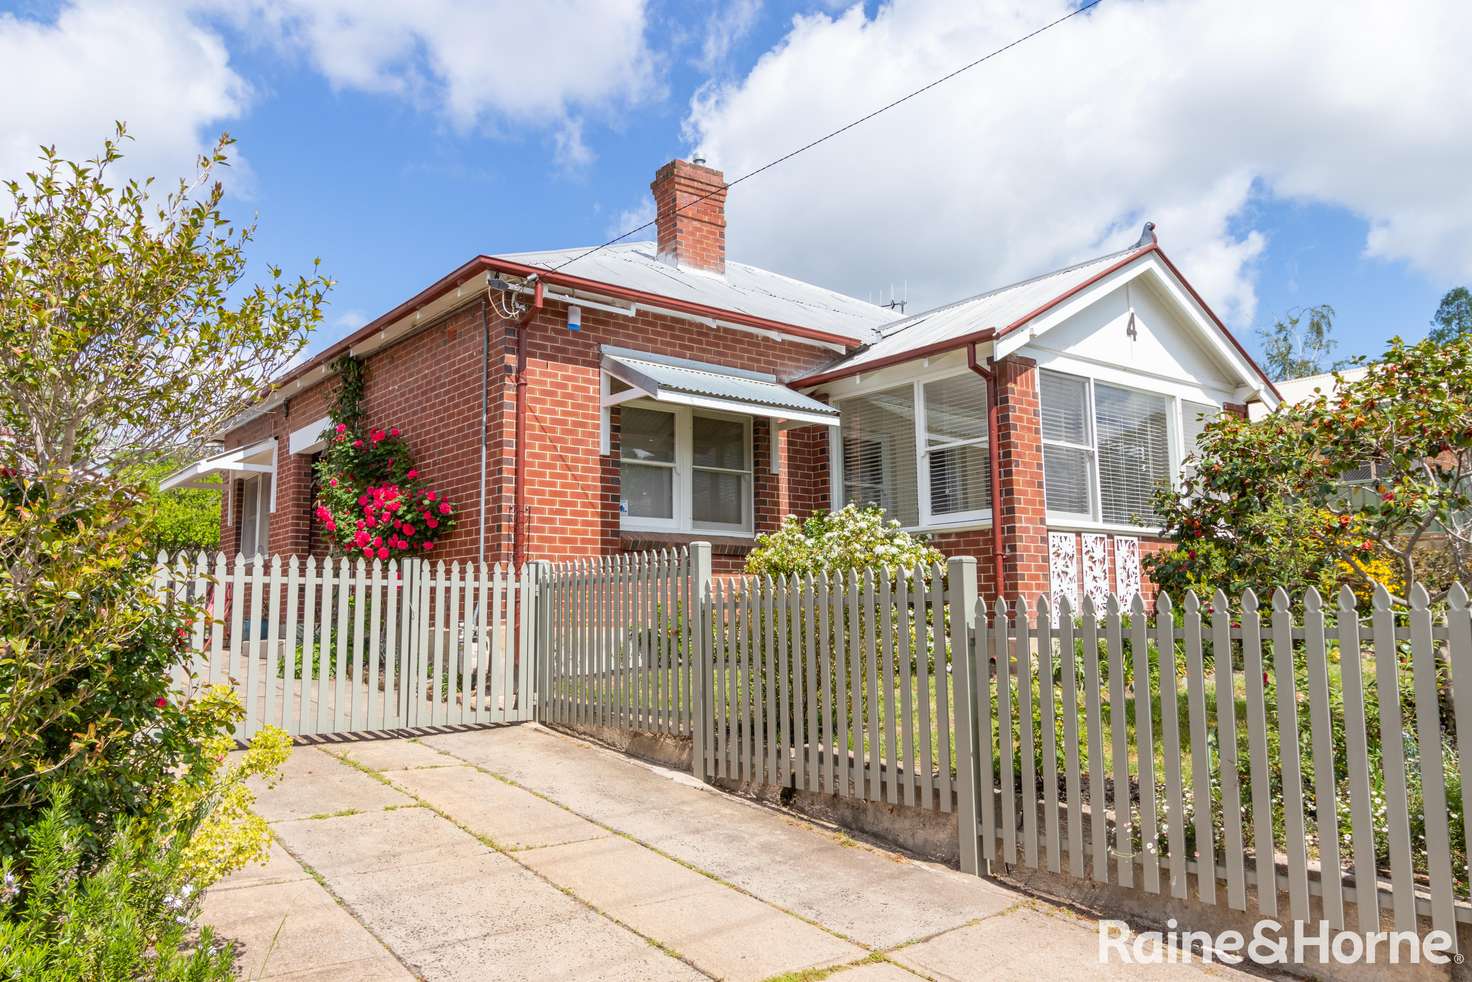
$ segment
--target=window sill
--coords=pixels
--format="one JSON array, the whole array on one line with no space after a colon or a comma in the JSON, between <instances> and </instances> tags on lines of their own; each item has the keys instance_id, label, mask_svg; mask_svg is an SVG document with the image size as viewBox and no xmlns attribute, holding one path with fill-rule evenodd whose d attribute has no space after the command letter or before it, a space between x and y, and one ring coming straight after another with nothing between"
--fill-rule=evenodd
<instances>
[{"instance_id":1,"label":"window sill","mask_svg":"<svg viewBox=\"0 0 1472 982\"><path fill-rule=\"evenodd\" d=\"M1154 538L1164 538L1163 529L1113 523L1099 522L1081 519L1050 515L1045 520L1048 531L1113 533Z\"/></svg>"},{"instance_id":2,"label":"window sill","mask_svg":"<svg viewBox=\"0 0 1472 982\"><path fill-rule=\"evenodd\" d=\"M705 533L697 531L649 531L633 529L620 529L620 548L624 551L642 551L687 545L697 541L710 543L714 553L726 555L743 555L756 545L755 536Z\"/></svg>"}]
</instances>

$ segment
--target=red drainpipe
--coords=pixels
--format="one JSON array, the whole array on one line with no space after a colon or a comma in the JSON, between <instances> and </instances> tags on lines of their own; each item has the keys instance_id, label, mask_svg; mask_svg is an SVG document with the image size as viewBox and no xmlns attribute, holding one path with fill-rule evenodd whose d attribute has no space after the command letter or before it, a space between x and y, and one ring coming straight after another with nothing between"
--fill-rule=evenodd
<instances>
[{"instance_id":1,"label":"red drainpipe","mask_svg":"<svg viewBox=\"0 0 1472 982\"><path fill-rule=\"evenodd\" d=\"M990 480L992 547L993 556L994 588L997 597L1005 597L1005 582L1003 537L1001 519L1001 493L999 435L999 411L996 363L989 355L987 367L983 367L977 359L975 341L967 346L968 367L986 381L988 448Z\"/></svg>"},{"instance_id":2,"label":"red drainpipe","mask_svg":"<svg viewBox=\"0 0 1472 982\"><path fill-rule=\"evenodd\" d=\"M531 320L543 305L543 284L539 278L535 283L533 305L517 320L517 356L515 374L516 397L513 526L513 566L519 568L526 561L526 519L524 475L526 463L526 441L527 337Z\"/></svg>"}]
</instances>

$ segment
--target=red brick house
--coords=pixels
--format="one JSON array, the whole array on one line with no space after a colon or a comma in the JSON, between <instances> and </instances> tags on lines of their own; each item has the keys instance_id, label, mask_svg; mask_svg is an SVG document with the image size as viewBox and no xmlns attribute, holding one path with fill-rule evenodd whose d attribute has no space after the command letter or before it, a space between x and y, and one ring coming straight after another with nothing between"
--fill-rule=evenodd
<instances>
[{"instance_id":1,"label":"red brick house","mask_svg":"<svg viewBox=\"0 0 1472 982\"><path fill-rule=\"evenodd\" d=\"M718 569L737 570L757 533L775 527L783 517L852 502L878 502L906 527L924 532L945 552L977 555L983 582L1009 595L1134 586L1140 551L1153 549L1149 490L1177 477L1203 416L1255 402L1276 406L1278 393L1161 250L1150 226L1134 247L911 316L726 259L723 174L700 164L674 160L655 174L658 242L474 259L284 376L271 394L221 436L225 451L173 475L175 487L217 471L226 478L222 523L226 551L322 554L327 546L312 527L312 461L322 444L336 358L347 352L367 364L367 423L401 428L419 464L457 507L462 520L435 556L503 561L600 555L702 539L714 542Z\"/></svg>"}]
</instances>

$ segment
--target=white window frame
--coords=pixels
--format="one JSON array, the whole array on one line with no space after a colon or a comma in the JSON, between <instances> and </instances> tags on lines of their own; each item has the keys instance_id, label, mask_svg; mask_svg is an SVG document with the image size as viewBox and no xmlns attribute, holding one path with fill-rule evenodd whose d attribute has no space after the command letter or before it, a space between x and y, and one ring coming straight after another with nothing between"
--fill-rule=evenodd
<instances>
[{"instance_id":1,"label":"white window frame","mask_svg":"<svg viewBox=\"0 0 1472 982\"><path fill-rule=\"evenodd\" d=\"M1076 448L1090 452L1093 462L1090 491L1091 499L1090 514L1083 514L1046 510L1046 522L1051 527L1086 530L1099 529L1155 534L1160 528L1127 523L1105 522L1102 518L1102 491L1098 444L1095 393L1098 384L1165 398L1169 403L1167 417L1170 459L1167 468L1171 476L1172 487L1178 488L1183 478L1182 466L1190 451L1183 446L1185 427L1185 402L1214 407L1220 414L1225 406L1203 393L1186 396L1161 388L1121 381L1115 377L1101 377L1077 370L1071 365L1065 369L1041 366L1038 370L1082 380L1085 384L1088 428L1091 445L1082 445L1053 440L1043 440L1042 444ZM1041 388L1039 384L1039 407L1041 411ZM1044 490L1046 508L1046 475Z\"/></svg>"},{"instance_id":2,"label":"white window frame","mask_svg":"<svg viewBox=\"0 0 1472 982\"><path fill-rule=\"evenodd\" d=\"M986 447L989 437L983 420L984 436L975 440L959 441L928 448L924 386L928 384L959 376L971 376L980 386L988 383L967 368L929 372L906 381L878 386L871 390L833 397L830 401L841 410L842 402L848 399L871 397L879 393L911 386L914 411L915 473L917 489L917 524L905 527L907 531L936 531L986 524L992 520L990 504L981 509L937 515L932 514L929 458L933 451L976 444ZM843 507L847 500L843 480L843 446L841 426L830 429L830 485L833 490L832 505L835 509ZM990 469L990 453L988 449L987 465Z\"/></svg>"},{"instance_id":3,"label":"white window frame","mask_svg":"<svg viewBox=\"0 0 1472 982\"><path fill-rule=\"evenodd\" d=\"M629 532L703 533L747 537L754 535L754 503L755 483L752 416L664 403L648 399L634 399L621 404L626 407L665 413L674 417L675 457L673 464L658 462L639 462L641 466L666 466L673 471L673 506L671 519L636 518L623 513L620 487L620 529ZM740 525L693 521L694 472L698 470L719 473L741 474L745 478L746 492L743 498L743 521ZM744 429L743 442L746 466L744 470L694 466L693 421L696 416L742 422ZM620 454L619 465L622 469L623 459Z\"/></svg>"}]
</instances>

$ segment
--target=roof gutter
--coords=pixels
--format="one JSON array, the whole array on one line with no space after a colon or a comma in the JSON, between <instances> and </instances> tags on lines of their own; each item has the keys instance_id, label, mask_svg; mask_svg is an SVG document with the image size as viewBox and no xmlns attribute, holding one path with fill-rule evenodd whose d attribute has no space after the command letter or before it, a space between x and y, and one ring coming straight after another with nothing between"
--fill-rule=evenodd
<instances>
[{"instance_id":1,"label":"roof gutter","mask_svg":"<svg viewBox=\"0 0 1472 982\"><path fill-rule=\"evenodd\" d=\"M849 351L862 347L862 342L849 337L698 303L659 295L491 256L480 256L477 261L485 268L528 278L535 277L543 284L605 295L671 311L676 311L727 323L839 346Z\"/></svg>"},{"instance_id":2,"label":"roof gutter","mask_svg":"<svg viewBox=\"0 0 1472 982\"><path fill-rule=\"evenodd\" d=\"M856 366L844 366L793 380L787 384L794 388L805 388L857 375L893 365L948 352L993 339L997 335L996 328L987 327L964 335L917 348L906 350L884 358L875 359Z\"/></svg>"}]
</instances>

